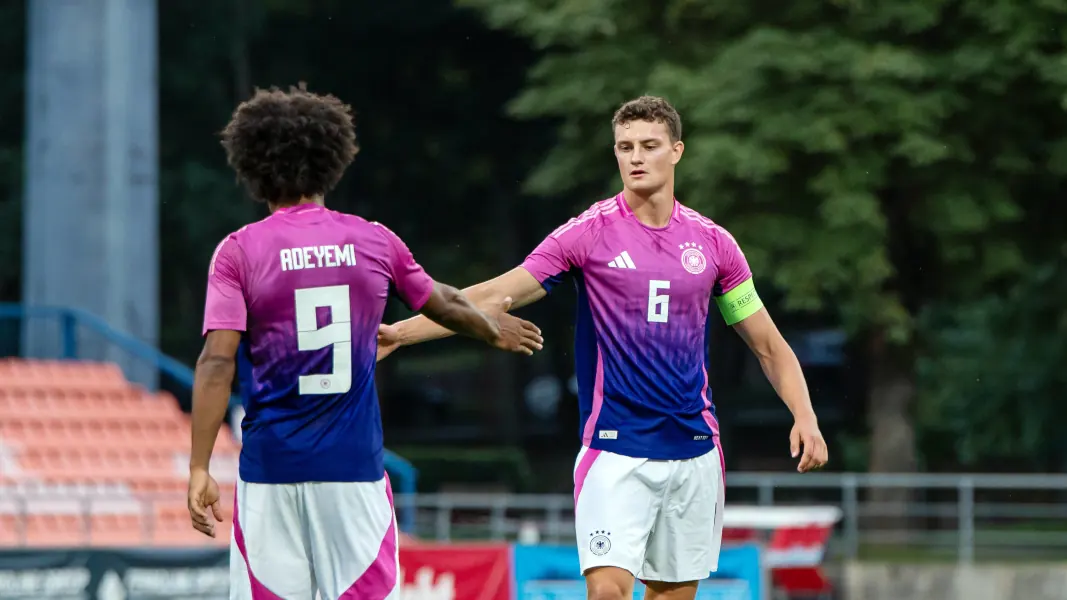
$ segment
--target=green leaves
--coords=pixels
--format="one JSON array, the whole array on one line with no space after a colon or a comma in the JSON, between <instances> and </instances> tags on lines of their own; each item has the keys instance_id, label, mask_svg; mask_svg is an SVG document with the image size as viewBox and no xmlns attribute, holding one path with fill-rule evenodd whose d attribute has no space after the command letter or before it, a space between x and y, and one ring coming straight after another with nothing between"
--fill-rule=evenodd
<instances>
[{"instance_id":1,"label":"green leaves","mask_svg":"<svg viewBox=\"0 0 1067 600\"><path fill-rule=\"evenodd\" d=\"M1062 201L1067 167L1067 32L1058 26L1067 10L1066 1L958 0L802 0L790 3L677 0L635 6L606 0L466 0L487 15L490 24L530 37L546 51L510 110L520 118L554 118L560 137L527 182L528 191L554 196L595 183L609 190L618 186L607 143L609 117L619 104L643 92L667 96L682 114L686 151L678 172L677 196L734 232L758 277L779 288L790 311L835 311L841 324L853 333L882 330L893 343L909 343L920 352L923 421L928 431L954 435L965 458L1038 452L1060 422L1034 394L1054 399L1065 382L1051 364L1067 364L1061 350L1063 336L1042 323L1067 321L1027 274L1028 262L1062 253L1058 240L1067 239L1067 210ZM1063 266L1049 268L1067 281ZM1018 328L1020 310L1029 311Z\"/></svg>"},{"instance_id":2,"label":"green leaves","mask_svg":"<svg viewBox=\"0 0 1067 600\"><path fill-rule=\"evenodd\" d=\"M683 114L687 152L680 166L678 196L733 229L761 275L782 286L790 307L816 310L830 300L853 331L879 322L904 327L911 317L893 297L894 281L914 278L917 269L936 271L948 278L941 286L980 289L987 282L1018 272L1025 254L1018 243L998 230L1023 218L1026 199L1012 182L1049 176L1042 163L1067 171L1062 144L1036 147L1034 135L1043 119L1062 120L1059 104L1067 85L1061 54L1048 54L1050 37L1034 21L1060 10L1060 3L1029 6L950 1L799 3L773 12L757 4L678 0L635 20L631 6L611 1L521 1L467 0L485 14L490 24L527 35L549 51L529 75L529 87L510 105L513 114L526 118L554 117L561 123L559 143L529 179L527 190L554 195L594 179L615 182L607 157L608 118L618 103L643 92L666 95ZM908 263L890 256L891 244L913 246ZM1011 95L1039 78L1045 87L1015 99ZM891 231L887 224L891 214L900 215ZM1017 103L1024 112L1001 113Z\"/></svg>"},{"instance_id":3,"label":"green leaves","mask_svg":"<svg viewBox=\"0 0 1067 600\"><path fill-rule=\"evenodd\" d=\"M616 36L619 32L620 23L633 22L633 13L642 13L642 8L619 0L567 0L548 2L541 0L516 0L512 2L501 2L490 0L460 0L459 4L480 9L491 26L516 31L528 37L540 48L562 45L578 45L591 39Z\"/></svg>"},{"instance_id":4,"label":"green leaves","mask_svg":"<svg viewBox=\"0 0 1067 600\"><path fill-rule=\"evenodd\" d=\"M1067 263L1061 260L1039 266L1028 273L1023 282L1005 294L993 295L951 308L943 307L925 310L921 323L930 332L930 352L919 363L919 379L922 392L918 415L929 444L937 444L937 438L953 440L952 450L968 465L992 459L1029 460L1041 469L1056 470L1062 467L1055 457L1067 418L1060 404L1061 391L1067 384L1067 347L1062 342L1067 333L1067 312L1061 299L1067 294Z\"/></svg>"}]
</instances>

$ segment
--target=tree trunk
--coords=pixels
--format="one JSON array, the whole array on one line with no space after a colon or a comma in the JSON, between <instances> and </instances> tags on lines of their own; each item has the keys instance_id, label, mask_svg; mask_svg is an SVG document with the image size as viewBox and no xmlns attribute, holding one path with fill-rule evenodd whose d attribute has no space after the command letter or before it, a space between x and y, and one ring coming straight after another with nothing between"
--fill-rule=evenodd
<instances>
[{"instance_id":1,"label":"tree trunk","mask_svg":"<svg viewBox=\"0 0 1067 600\"><path fill-rule=\"evenodd\" d=\"M896 346L887 341L884 332L876 332L871 339L869 347L869 365L870 371L867 414L870 432L869 469L871 473L911 473L916 471L917 465L912 407L915 391L913 354L909 348ZM908 506L914 491L903 488L872 488L868 497L876 525L881 529L891 528L900 531L906 530Z\"/></svg>"}]
</instances>

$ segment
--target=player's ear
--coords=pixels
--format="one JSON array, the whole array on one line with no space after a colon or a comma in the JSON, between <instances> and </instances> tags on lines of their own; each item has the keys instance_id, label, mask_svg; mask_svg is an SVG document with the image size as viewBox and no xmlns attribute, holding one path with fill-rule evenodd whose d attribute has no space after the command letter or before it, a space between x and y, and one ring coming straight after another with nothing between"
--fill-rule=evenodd
<instances>
[{"instance_id":1,"label":"player's ear","mask_svg":"<svg viewBox=\"0 0 1067 600\"><path fill-rule=\"evenodd\" d=\"M676 165L680 160L684 151L684 142L680 141L675 142L672 149L672 165Z\"/></svg>"}]
</instances>

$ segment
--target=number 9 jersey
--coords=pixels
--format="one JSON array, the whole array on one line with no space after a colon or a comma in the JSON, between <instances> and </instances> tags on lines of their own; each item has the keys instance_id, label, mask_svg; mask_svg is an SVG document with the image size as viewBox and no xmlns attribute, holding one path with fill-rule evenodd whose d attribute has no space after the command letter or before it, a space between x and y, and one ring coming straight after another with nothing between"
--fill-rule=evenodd
<instances>
[{"instance_id":1,"label":"number 9 jersey","mask_svg":"<svg viewBox=\"0 0 1067 600\"><path fill-rule=\"evenodd\" d=\"M413 310L419 310L433 291L433 281L415 261L405 244L384 226L313 204L303 204L281 210L232 234L220 243L211 261L203 330L236 330L244 333L240 359L251 366L242 387L246 389L239 478L246 483L281 484L307 482L374 482L384 478L382 428L375 382L377 334L390 293L394 293Z\"/></svg>"},{"instance_id":2,"label":"number 9 jersey","mask_svg":"<svg viewBox=\"0 0 1067 600\"><path fill-rule=\"evenodd\" d=\"M715 448L719 431L708 383L710 302L714 298L729 325L735 324L763 307L753 287L751 271L737 243L725 229L676 201L668 226L657 229L638 222L621 194L596 204L549 235L521 264L549 291L567 271L574 275L578 292L575 355L580 402L582 446L632 457L659 460L681 460L703 455Z\"/></svg>"}]
</instances>

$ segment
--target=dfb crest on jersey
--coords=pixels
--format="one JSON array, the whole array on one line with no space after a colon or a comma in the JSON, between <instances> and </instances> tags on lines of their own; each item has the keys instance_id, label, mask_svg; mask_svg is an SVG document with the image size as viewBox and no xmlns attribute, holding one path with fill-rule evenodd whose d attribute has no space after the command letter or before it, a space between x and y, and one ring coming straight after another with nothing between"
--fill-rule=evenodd
<instances>
[{"instance_id":1,"label":"dfb crest on jersey","mask_svg":"<svg viewBox=\"0 0 1067 600\"><path fill-rule=\"evenodd\" d=\"M589 546L590 552L597 556L602 556L608 553L611 549L610 532L599 530L590 534L591 538Z\"/></svg>"},{"instance_id":2,"label":"dfb crest on jersey","mask_svg":"<svg viewBox=\"0 0 1067 600\"><path fill-rule=\"evenodd\" d=\"M690 273L696 275L700 274L706 269L707 263L706 259L702 251L702 246L694 242L687 242L678 246L682 250L681 257L681 261L683 268Z\"/></svg>"}]
</instances>

